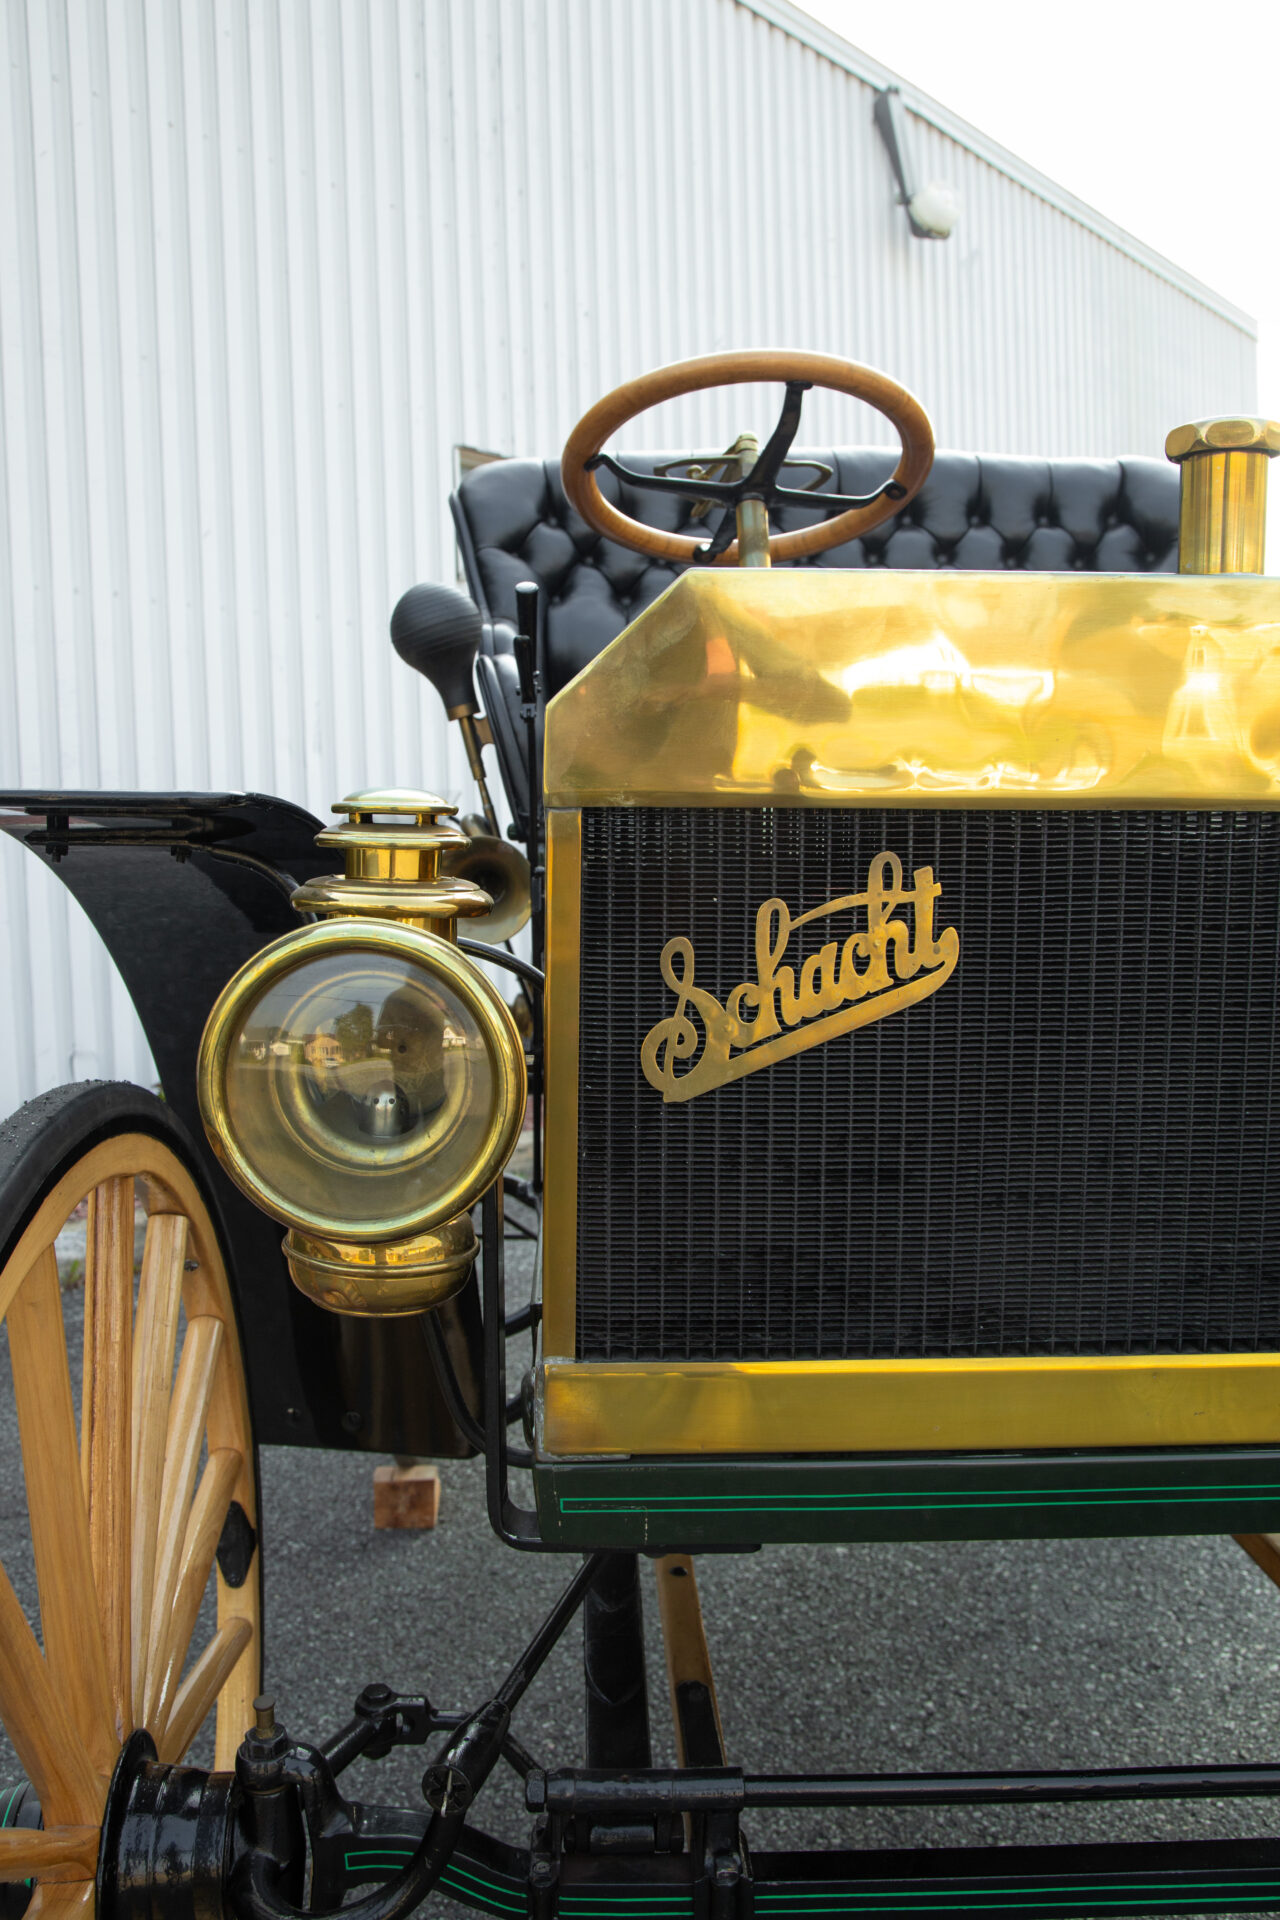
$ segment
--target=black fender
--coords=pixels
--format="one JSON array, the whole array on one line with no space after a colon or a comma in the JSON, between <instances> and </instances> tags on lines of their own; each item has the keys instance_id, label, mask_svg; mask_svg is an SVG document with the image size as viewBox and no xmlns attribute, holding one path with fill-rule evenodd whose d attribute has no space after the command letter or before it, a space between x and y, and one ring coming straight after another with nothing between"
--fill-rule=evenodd
<instances>
[{"instance_id":1,"label":"black fender","mask_svg":"<svg viewBox=\"0 0 1280 1920\"><path fill-rule=\"evenodd\" d=\"M302 924L289 903L294 886L330 869L333 861L313 844L322 823L290 802L257 794L27 792L0 793L0 827L52 868L83 908L103 940L130 994L154 1057L164 1098L188 1133L220 1218L244 1339L254 1422L259 1442L460 1458L475 1452L447 1411L421 1340L406 1337L404 1320L381 1322L327 1314L293 1288L281 1251L281 1228L246 1200L225 1176L205 1136L197 1105L195 1067L200 1038L213 1001L231 976L259 949ZM465 1393L477 1405L482 1356L478 1292L474 1280L439 1313Z\"/></svg>"}]
</instances>

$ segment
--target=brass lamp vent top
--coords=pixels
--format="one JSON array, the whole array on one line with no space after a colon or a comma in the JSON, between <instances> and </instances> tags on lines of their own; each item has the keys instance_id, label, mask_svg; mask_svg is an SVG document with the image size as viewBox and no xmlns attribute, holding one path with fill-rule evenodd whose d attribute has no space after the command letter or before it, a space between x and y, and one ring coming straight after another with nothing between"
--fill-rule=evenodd
<instances>
[{"instance_id":1,"label":"brass lamp vent top","mask_svg":"<svg viewBox=\"0 0 1280 1920\"><path fill-rule=\"evenodd\" d=\"M451 939L456 937L457 917L485 915L493 904L490 896L474 883L441 872L442 857L470 846L467 834L453 822L458 809L433 794L410 790L390 789L357 792L334 804L334 811L348 818L316 835L317 845L342 850L345 872L317 878L298 888L291 897L296 910L323 916L370 917L414 925Z\"/></svg>"}]
</instances>

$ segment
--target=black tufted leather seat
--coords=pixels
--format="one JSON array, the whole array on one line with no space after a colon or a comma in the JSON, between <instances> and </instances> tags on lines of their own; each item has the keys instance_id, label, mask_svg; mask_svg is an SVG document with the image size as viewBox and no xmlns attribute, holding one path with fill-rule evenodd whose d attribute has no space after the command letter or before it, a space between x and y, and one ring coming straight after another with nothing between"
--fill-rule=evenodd
<instances>
[{"instance_id":1,"label":"black tufted leather seat","mask_svg":"<svg viewBox=\"0 0 1280 1920\"><path fill-rule=\"evenodd\" d=\"M1109 572L1176 571L1179 483L1175 467L1154 459L1087 460L977 455L939 452L927 482L904 511L868 535L798 564L840 568L1081 570ZM484 465L466 476L452 503L468 584L485 624L478 675L484 708L491 718L508 791L518 816L524 813L517 689L512 647L516 583L533 578L543 589L541 642L550 695L556 693L669 585L682 568L642 556L599 536L567 505L556 462L513 460ZM706 527L689 520L686 499L638 490L602 473L601 490L630 515L666 530L701 535ZM811 455L835 470L820 492L865 493L887 478L895 461L891 450L851 449ZM815 516L804 508L785 508L770 518L774 529L786 532L810 524ZM635 470L650 471L671 454L624 455Z\"/></svg>"}]
</instances>

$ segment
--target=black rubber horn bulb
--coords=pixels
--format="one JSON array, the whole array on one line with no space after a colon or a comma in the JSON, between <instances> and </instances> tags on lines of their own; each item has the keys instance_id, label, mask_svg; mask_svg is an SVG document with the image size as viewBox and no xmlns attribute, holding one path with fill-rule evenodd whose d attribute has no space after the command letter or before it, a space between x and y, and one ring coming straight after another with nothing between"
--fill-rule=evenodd
<instances>
[{"instance_id":1,"label":"black rubber horn bulb","mask_svg":"<svg viewBox=\"0 0 1280 1920\"><path fill-rule=\"evenodd\" d=\"M448 587L427 583L414 586L401 597L390 618L390 636L399 656L433 683L451 718L460 718L477 713L473 671L482 631L481 618L473 602L465 594Z\"/></svg>"}]
</instances>

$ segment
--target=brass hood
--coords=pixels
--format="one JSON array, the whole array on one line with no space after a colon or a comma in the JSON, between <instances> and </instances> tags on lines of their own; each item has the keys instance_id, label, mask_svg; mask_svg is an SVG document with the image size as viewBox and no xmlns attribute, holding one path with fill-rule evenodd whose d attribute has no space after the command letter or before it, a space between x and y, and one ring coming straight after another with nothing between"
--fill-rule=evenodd
<instances>
[{"instance_id":1,"label":"brass hood","mask_svg":"<svg viewBox=\"0 0 1280 1920\"><path fill-rule=\"evenodd\" d=\"M550 703L546 737L546 797L551 808L629 804L1014 805L1268 806L1280 798L1280 580L1249 576L1207 576L803 570L691 571L680 578Z\"/></svg>"}]
</instances>

